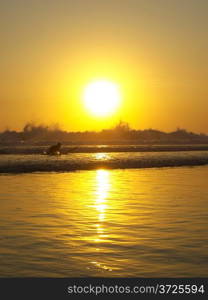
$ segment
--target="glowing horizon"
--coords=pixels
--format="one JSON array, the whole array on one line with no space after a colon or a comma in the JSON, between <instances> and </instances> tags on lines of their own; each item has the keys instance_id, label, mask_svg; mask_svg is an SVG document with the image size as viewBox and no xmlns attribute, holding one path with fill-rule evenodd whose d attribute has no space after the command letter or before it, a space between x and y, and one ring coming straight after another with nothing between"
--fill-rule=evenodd
<instances>
[{"instance_id":1,"label":"glowing horizon","mask_svg":"<svg viewBox=\"0 0 208 300\"><path fill-rule=\"evenodd\" d=\"M7 1L3 0L0 4L0 32L2 37L0 62L1 66L0 77L0 102L1 108L0 117L0 131L10 128L16 130L21 130L26 123L32 121L36 123L51 124L58 123L64 129L68 131L100 130L111 127L118 123L120 119L128 123L131 128L140 129L152 128L167 132L172 131L179 127L195 132L208 133L207 117L208 101L207 69L206 65L208 49L207 37L208 19L206 13L208 9L208 2L203 1L185 0L166 1L162 0L155 1L131 0L127 1L119 0L95 1L97 0L53 1L53 6L47 1L43 3L33 0L26 2L22 0ZM83 90L90 83L101 79L118 84L122 101L116 100L114 105L102 108L93 104L88 110L83 103Z\"/></svg>"}]
</instances>

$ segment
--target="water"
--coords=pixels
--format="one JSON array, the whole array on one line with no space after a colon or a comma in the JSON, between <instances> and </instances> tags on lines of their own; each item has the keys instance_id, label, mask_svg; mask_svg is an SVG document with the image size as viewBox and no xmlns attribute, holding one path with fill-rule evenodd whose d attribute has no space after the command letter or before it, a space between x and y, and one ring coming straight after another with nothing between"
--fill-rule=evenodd
<instances>
[{"instance_id":1,"label":"water","mask_svg":"<svg viewBox=\"0 0 208 300\"><path fill-rule=\"evenodd\" d=\"M177 151L208 151L208 144L167 144L162 144L164 145L158 144L136 144L130 145L132 144L114 145L95 145L97 144L91 145L86 145L62 145L61 150L62 154L73 153L98 153L103 152L108 153L117 152L148 152ZM5 145L1 144L0 150L0 154L26 154L24 155L31 154L42 154L47 151L49 145L32 145L28 144L28 145L23 144L11 145Z\"/></svg>"},{"instance_id":2,"label":"water","mask_svg":"<svg viewBox=\"0 0 208 300\"><path fill-rule=\"evenodd\" d=\"M33 154L0 154L0 173L15 173L48 172L54 171L55 172L61 172L77 170L90 170L102 168L114 169L147 168L160 167L183 166L204 165L208 164L208 151L166 151L162 152L125 152L113 153L115 152L108 153L104 152L90 153L74 153L58 156L53 156Z\"/></svg>"},{"instance_id":3,"label":"water","mask_svg":"<svg viewBox=\"0 0 208 300\"><path fill-rule=\"evenodd\" d=\"M99 168L95 170L79 170L75 172L46 172L45 164L52 166L50 170L57 170L54 166L62 162L70 164L72 159L80 159L79 165L86 161L100 159L103 164L110 159L102 153L100 157L92 156L97 154L86 154L82 156L52 158L29 156L6 156L2 155L0 165L13 166L18 162L19 166L25 165L28 161L33 165L44 165L44 173L23 173L17 174L17 167L14 175L9 168L7 174L0 174L0 201L1 205L0 216L1 221L0 234L0 277L74 277L79 276L128 277L207 277L208 273L208 196L207 178L208 166L156 168L124 169L113 169ZM150 162L160 160L167 156L173 160L181 156L185 159L185 154L174 153L170 154L152 153L147 154L135 153L134 161L141 160L141 156ZM114 153L111 159L123 161L133 159L129 153ZM198 152L186 154L193 157L203 155Z\"/></svg>"}]
</instances>

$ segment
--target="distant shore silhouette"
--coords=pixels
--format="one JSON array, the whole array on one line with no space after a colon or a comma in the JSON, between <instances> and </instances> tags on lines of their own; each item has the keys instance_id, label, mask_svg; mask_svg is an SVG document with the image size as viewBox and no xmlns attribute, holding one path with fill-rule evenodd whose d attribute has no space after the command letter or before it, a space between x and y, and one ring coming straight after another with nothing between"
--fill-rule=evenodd
<instances>
[{"instance_id":1,"label":"distant shore silhouette","mask_svg":"<svg viewBox=\"0 0 208 300\"><path fill-rule=\"evenodd\" d=\"M22 131L14 131L8 129L0 133L0 145L15 144L44 144L53 143L58 141L62 143L71 144L104 144L108 145L131 144L144 144L150 146L154 144L208 144L208 135L201 133L200 134L187 131L187 130L178 128L178 129L172 132L165 132L154 129L137 130L131 129L127 123L120 121L114 128L108 129L104 129L98 132L94 131L71 132L63 130L57 127L53 127L42 125L38 125L31 123L27 123L24 127Z\"/></svg>"}]
</instances>

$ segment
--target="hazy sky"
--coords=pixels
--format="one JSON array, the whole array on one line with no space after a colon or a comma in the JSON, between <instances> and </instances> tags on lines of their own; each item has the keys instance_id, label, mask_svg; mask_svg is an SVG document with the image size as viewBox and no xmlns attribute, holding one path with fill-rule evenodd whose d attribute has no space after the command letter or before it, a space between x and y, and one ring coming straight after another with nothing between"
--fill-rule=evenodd
<instances>
[{"instance_id":1,"label":"hazy sky","mask_svg":"<svg viewBox=\"0 0 208 300\"><path fill-rule=\"evenodd\" d=\"M47 124L60 123L66 130L80 130L105 128L111 126L120 119L129 122L133 128L154 128L167 131L180 127L199 132L208 132L208 0L202 0L18 0L0 0L0 131L7 127L20 130L27 121L43 122ZM99 119L90 114L84 107L82 97L84 87L90 82L99 79L105 79L119 84L122 94L122 104L118 112L114 116Z\"/></svg>"}]
</instances>

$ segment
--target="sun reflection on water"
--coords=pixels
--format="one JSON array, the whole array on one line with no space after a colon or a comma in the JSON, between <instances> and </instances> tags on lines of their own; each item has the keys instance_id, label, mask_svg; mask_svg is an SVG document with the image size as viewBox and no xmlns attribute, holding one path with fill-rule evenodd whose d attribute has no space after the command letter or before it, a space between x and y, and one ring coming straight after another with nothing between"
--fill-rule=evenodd
<instances>
[{"instance_id":1,"label":"sun reflection on water","mask_svg":"<svg viewBox=\"0 0 208 300\"><path fill-rule=\"evenodd\" d=\"M99 243L103 243L107 241L108 240L106 240L108 236L105 228L104 225L106 215L106 211L109 207L108 203L108 196L111 184L110 183L110 174L108 170L100 169L96 171L96 184L95 197L95 201L94 208L96 209L98 222L97 221L96 227L97 235L94 241L97 245L96 251L100 252ZM112 271L111 268L109 268L105 265L101 263L96 261L93 261L90 263L97 267L102 269Z\"/></svg>"},{"instance_id":2,"label":"sun reflection on water","mask_svg":"<svg viewBox=\"0 0 208 300\"><path fill-rule=\"evenodd\" d=\"M106 153L96 153L94 156L96 160L105 160L109 159L109 155ZM97 170L100 171L107 171L105 170Z\"/></svg>"},{"instance_id":3,"label":"sun reflection on water","mask_svg":"<svg viewBox=\"0 0 208 300\"><path fill-rule=\"evenodd\" d=\"M98 219L99 223L95 226L97 226L97 232L99 233L103 233L104 231L104 227L103 229L102 223L105 219L105 215L107 207L108 207L107 202L107 198L109 191L110 187L109 172L108 170L101 169L96 171L96 187L95 196L96 194L95 203L95 207L98 212Z\"/></svg>"}]
</instances>

